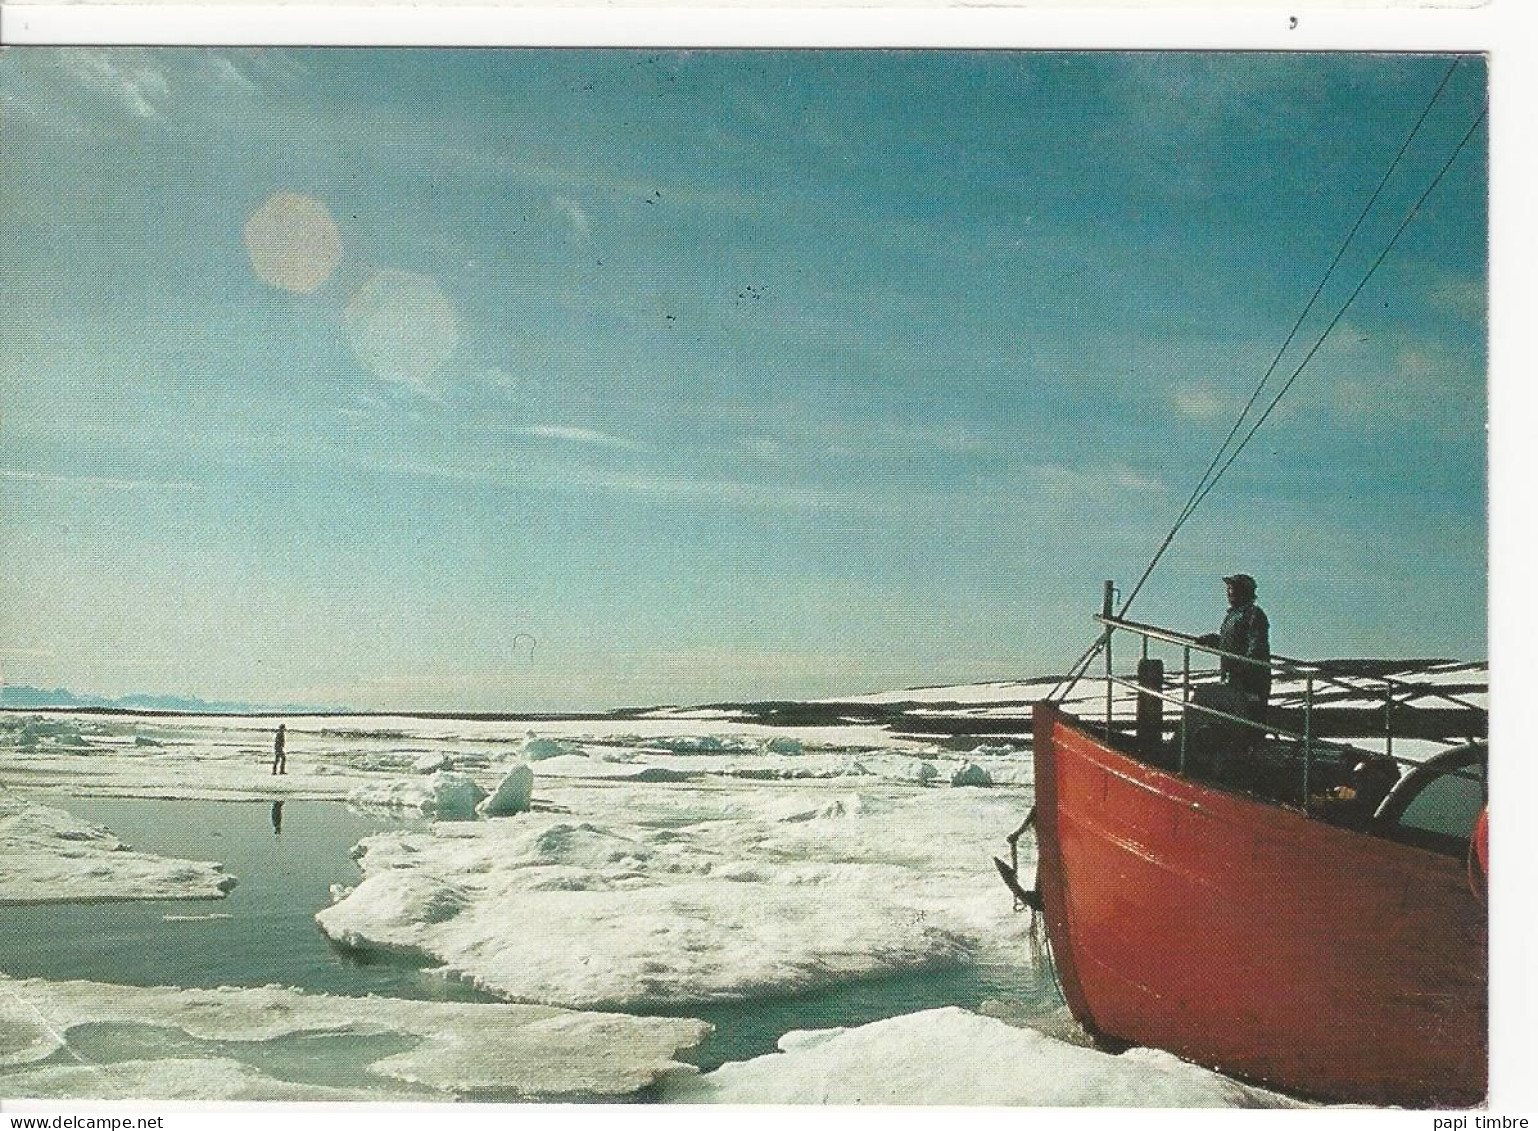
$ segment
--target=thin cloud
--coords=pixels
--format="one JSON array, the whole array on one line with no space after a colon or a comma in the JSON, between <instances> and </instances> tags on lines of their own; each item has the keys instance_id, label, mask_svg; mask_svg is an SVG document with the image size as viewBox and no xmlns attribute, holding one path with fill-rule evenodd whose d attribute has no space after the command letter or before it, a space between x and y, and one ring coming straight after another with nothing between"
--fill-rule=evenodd
<instances>
[{"instance_id":1,"label":"thin cloud","mask_svg":"<svg viewBox=\"0 0 1538 1131\"><path fill-rule=\"evenodd\" d=\"M148 125L181 114L228 113L234 100L249 104L268 85L289 85L307 73L296 60L271 50L235 51L173 51L115 47L39 49L16 53L0 71L0 107L9 119L32 121L56 133L75 133L126 117Z\"/></svg>"},{"instance_id":2,"label":"thin cloud","mask_svg":"<svg viewBox=\"0 0 1538 1131\"><path fill-rule=\"evenodd\" d=\"M1482 322L1486 318L1488 299L1486 282L1482 277L1448 276L1437 283L1432 289L1429 296L1433 305L1473 321Z\"/></svg>"},{"instance_id":3,"label":"thin cloud","mask_svg":"<svg viewBox=\"0 0 1538 1131\"><path fill-rule=\"evenodd\" d=\"M552 205L565 216L575 235L581 240L585 241L591 236L591 224L586 212L580 205L566 197L557 197L552 200Z\"/></svg>"},{"instance_id":4,"label":"thin cloud","mask_svg":"<svg viewBox=\"0 0 1538 1131\"><path fill-rule=\"evenodd\" d=\"M216 82L223 86L244 94L253 94L258 92L259 88L232 60L221 55L212 55L208 61L208 70Z\"/></svg>"},{"instance_id":5,"label":"thin cloud","mask_svg":"<svg viewBox=\"0 0 1538 1131\"><path fill-rule=\"evenodd\" d=\"M745 435L735 443L738 450L755 459L779 463L813 448L820 454L863 459L923 459L995 455L1008 450L1008 444L961 423L854 417L840 420L803 412L788 402L780 401L751 410L773 421L766 430ZM746 409L733 405L711 414L731 425L740 422Z\"/></svg>"},{"instance_id":6,"label":"thin cloud","mask_svg":"<svg viewBox=\"0 0 1538 1131\"><path fill-rule=\"evenodd\" d=\"M560 440L590 446L633 451L645 450L645 446L636 441L589 428L547 425L530 427L522 430L522 434L543 438Z\"/></svg>"},{"instance_id":7,"label":"thin cloud","mask_svg":"<svg viewBox=\"0 0 1538 1131\"><path fill-rule=\"evenodd\" d=\"M369 472L446 482L485 484L513 491L634 495L657 500L709 503L732 508L786 512L820 512L869 508L870 502L818 489L790 485L648 473L608 474L583 466L537 464L514 467L461 467L419 460L382 460L358 456L337 445L302 445L301 450L330 464ZM589 430L546 427L522 430L524 434L543 434L559 439L592 443L594 437L632 447L632 442Z\"/></svg>"},{"instance_id":8,"label":"thin cloud","mask_svg":"<svg viewBox=\"0 0 1538 1131\"><path fill-rule=\"evenodd\" d=\"M904 454L936 454L950 456L986 454L997 450L996 444L963 426L955 424L923 424L892 422L881 422L872 430L871 439L881 449Z\"/></svg>"},{"instance_id":9,"label":"thin cloud","mask_svg":"<svg viewBox=\"0 0 1538 1131\"><path fill-rule=\"evenodd\" d=\"M64 52L63 57L68 71L83 87L104 93L116 101L120 107L136 117L145 119L157 117L170 92L170 85L163 71L149 64L148 57L142 52L84 50Z\"/></svg>"},{"instance_id":10,"label":"thin cloud","mask_svg":"<svg viewBox=\"0 0 1538 1131\"><path fill-rule=\"evenodd\" d=\"M1231 415L1237 407L1237 401L1230 393L1200 385L1179 385L1171 392L1170 402L1181 415L1198 420L1211 420Z\"/></svg>"},{"instance_id":11,"label":"thin cloud","mask_svg":"<svg viewBox=\"0 0 1538 1131\"><path fill-rule=\"evenodd\" d=\"M1475 437L1483 434L1486 400L1482 386L1480 362L1433 336L1400 329L1368 333L1342 322L1342 332L1332 337L1333 351L1328 357L1321 355L1320 390L1337 413L1359 416L1369 427L1379 427L1388 421L1418 421L1428 436L1446 428ZM1448 395L1452 389L1465 390L1461 395Z\"/></svg>"},{"instance_id":12,"label":"thin cloud","mask_svg":"<svg viewBox=\"0 0 1538 1131\"><path fill-rule=\"evenodd\" d=\"M378 459L356 453L339 444L327 443L297 443L295 450L316 459L323 468L331 466L378 474L397 475L438 481L462 483L502 483L504 478L483 468L461 467L427 460L405 459Z\"/></svg>"},{"instance_id":13,"label":"thin cloud","mask_svg":"<svg viewBox=\"0 0 1538 1131\"><path fill-rule=\"evenodd\" d=\"M415 158L422 161L432 156L446 163L505 176L514 182L556 193L550 199L551 206L575 224L590 224L588 213L567 193L581 193L607 199L642 201L657 194L670 210L684 207L746 215L761 214L784 196L784 190L771 187L747 190L727 185L618 176L608 167L591 166L575 160L570 163L533 160L521 154L514 158L493 146L478 147L461 144L424 142L414 137L409 143Z\"/></svg>"},{"instance_id":14,"label":"thin cloud","mask_svg":"<svg viewBox=\"0 0 1538 1131\"><path fill-rule=\"evenodd\" d=\"M579 472L556 486L636 495L659 499L709 502L742 509L796 512L844 510L853 502L848 496L819 489L789 485L703 478L699 479L662 474L602 475Z\"/></svg>"},{"instance_id":15,"label":"thin cloud","mask_svg":"<svg viewBox=\"0 0 1538 1131\"><path fill-rule=\"evenodd\" d=\"M70 476L36 472L0 471L0 480L62 486L92 488L112 490L185 491L203 490L203 485L189 481L136 479L96 476Z\"/></svg>"},{"instance_id":16,"label":"thin cloud","mask_svg":"<svg viewBox=\"0 0 1538 1131\"><path fill-rule=\"evenodd\" d=\"M1025 470L1031 484L1051 498L1076 498L1092 502L1123 502L1129 495L1162 495L1168 492L1168 486L1160 480L1124 466L1085 467L1079 468L1058 464L1040 464Z\"/></svg>"}]
</instances>

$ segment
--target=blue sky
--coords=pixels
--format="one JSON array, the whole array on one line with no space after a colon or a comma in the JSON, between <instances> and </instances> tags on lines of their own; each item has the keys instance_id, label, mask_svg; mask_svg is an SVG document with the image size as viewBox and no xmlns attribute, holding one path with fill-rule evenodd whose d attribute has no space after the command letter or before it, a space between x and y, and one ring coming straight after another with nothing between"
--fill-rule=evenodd
<instances>
[{"instance_id":1,"label":"blue sky","mask_svg":"<svg viewBox=\"0 0 1538 1131\"><path fill-rule=\"evenodd\" d=\"M0 259L0 675L19 684L377 708L533 710L826 694L1057 671L1089 642L1101 578L1135 580L1450 63L1448 56L763 51L759 52L10 49L0 54L0 198L8 228ZM1222 615L1222 573L1255 573L1280 651L1294 655L1485 655L1486 141L1482 126L1271 420L1177 541L1134 614L1204 632ZM1486 89L1483 61L1462 61L1301 338L1311 343L1476 116Z\"/></svg>"}]
</instances>

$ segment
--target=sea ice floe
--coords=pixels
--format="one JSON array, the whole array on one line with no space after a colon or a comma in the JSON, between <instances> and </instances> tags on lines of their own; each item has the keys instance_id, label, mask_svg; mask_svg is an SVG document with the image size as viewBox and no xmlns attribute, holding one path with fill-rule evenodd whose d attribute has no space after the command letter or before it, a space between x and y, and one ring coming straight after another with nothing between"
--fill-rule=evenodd
<instances>
[{"instance_id":1,"label":"sea ice floe","mask_svg":"<svg viewBox=\"0 0 1538 1131\"><path fill-rule=\"evenodd\" d=\"M538 810L504 821L394 831L368 838L359 845L364 880L316 916L325 934L350 947L415 952L503 998L584 1008L676 1004L800 992L856 978L927 969L1023 950L1025 923L1010 907L987 858L987 848L1018 821L1017 802L999 792L927 791L887 784L831 796L822 790L760 784L680 786L660 792L637 783L569 782L555 795L569 814Z\"/></svg>"},{"instance_id":2,"label":"sea ice floe","mask_svg":"<svg viewBox=\"0 0 1538 1131\"><path fill-rule=\"evenodd\" d=\"M8 1097L39 1100L180 1101L213 1102L275 1101L332 1102L357 1101L380 1102L422 1100L422 1095L381 1081L375 1086L350 1088L286 1081L265 1074L256 1068L228 1058L169 1057L144 1060L128 1060L104 1064L93 1061L60 1061L0 1075L0 1086Z\"/></svg>"},{"instance_id":3,"label":"sea ice floe","mask_svg":"<svg viewBox=\"0 0 1538 1131\"><path fill-rule=\"evenodd\" d=\"M439 770L427 778L395 778L358 787L349 793L348 799L352 804L410 810L438 820L469 820L475 818L477 805L486 797L486 793L473 778L461 773Z\"/></svg>"},{"instance_id":4,"label":"sea ice floe","mask_svg":"<svg viewBox=\"0 0 1538 1131\"><path fill-rule=\"evenodd\" d=\"M83 822L61 809L35 804L14 795L0 794L0 904L45 902L191 898L212 899L224 896L237 882L216 863L164 857L132 851L106 829Z\"/></svg>"},{"instance_id":5,"label":"sea ice floe","mask_svg":"<svg viewBox=\"0 0 1538 1131\"><path fill-rule=\"evenodd\" d=\"M1152 1049L1134 1049L1118 1056L1065 1043L1033 1030L952 1007L895 1017L856 1028L790 1032L779 1040L780 1052L726 1065L700 1076L668 1078L663 1084L664 1101L745 1104L979 1105L1008 1106L1299 1107L1300 1103L1236 1082Z\"/></svg>"},{"instance_id":6,"label":"sea ice floe","mask_svg":"<svg viewBox=\"0 0 1538 1131\"><path fill-rule=\"evenodd\" d=\"M40 716L12 716L0 719L0 731L10 732L17 747L29 751L54 747L75 750L89 748L81 732L81 725L78 721L67 718L47 718Z\"/></svg>"},{"instance_id":7,"label":"sea ice floe","mask_svg":"<svg viewBox=\"0 0 1538 1131\"><path fill-rule=\"evenodd\" d=\"M891 734L888 727L859 719L792 728L749 721L742 711L718 718L709 713L685 718L603 717L539 721L538 732L528 731L528 722L405 718L392 716L232 718L192 716L174 718L0 715L0 758L43 788L62 789L76 795L224 800L345 799L365 786L372 800L395 803L375 791L385 775L425 776L447 769L476 777L484 788L494 784L497 770L512 761L562 762L569 777L609 762L639 763L690 775L731 773L734 767L754 763L778 777L829 777L847 774L851 753L875 747L897 752L919 751L924 744ZM288 774L270 775L272 735L280 720L287 725ZM785 754L765 749L773 741Z\"/></svg>"},{"instance_id":8,"label":"sea ice floe","mask_svg":"<svg viewBox=\"0 0 1538 1131\"><path fill-rule=\"evenodd\" d=\"M937 916L923 914L892 899L867 896L859 908L851 908L852 884L835 882L799 887L702 878L679 884L594 889L528 890L477 899L450 921L424 923L425 914L381 915L375 907L376 880L368 879L345 900L316 917L327 934L341 942L401 940L439 959L486 990L514 1000L562 1003L575 1008L657 1006L798 992L859 977L959 962L966 944ZM424 893L436 896L437 888L424 884Z\"/></svg>"},{"instance_id":9,"label":"sea ice floe","mask_svg":"<svg viewBox=\"0 0 1538 1131\"><path fill-rule=\"evenodd\" d=\"M1051 687L1053 681L1032 680L1028 681L999 681L977 684L920 687L819 700L825 703L851 703L889 705L912 703L968 704L1006 702L1027 705L1037 699L1042 698Z\"/></svg>"},{"instance_id":10,"label":"sea ice floe","mask_svg":"<svg viewBox=\"0 0 1538 1131\"><path fill-rule=\"evenodd\" d=\"M975 758L1013 758L1028 757L1030 752L1028 749L1021 749L1007 744L995 745L984 744L974 747L970 755Z\"/></svg>"},{"instance_id":11,"label":"sea ice floe","mask_svg":"<svg viewBox=\"0 0 1538 1131\"><path fill-rule=\"evenodd\" d=\"M312 994L277 987L201 989L144 988L93 983L9 979L0 974L0 1093L12 1098L53 1096L150 1099L401 1099L408 1085L441 1098L581 1100L629 1096L669 1073L691 1071L675 1058L701 1041L710 1028L697 1020L575 1012L529 1005L487 1005ZM407 1049L362 1062L348 1087L324 1089L285 1082L262 1073L261 1044L293 1036L348 1035L364 1038L394 1033L411 1039ZM222 1042L218 1056L185 1060L185 1041L167 1040L167 1060L145 1055L99 1072L68 1055L66 1042L76 1027L106 1025L156 1027L202 1041Z\"/></svg>"}]
</instances>

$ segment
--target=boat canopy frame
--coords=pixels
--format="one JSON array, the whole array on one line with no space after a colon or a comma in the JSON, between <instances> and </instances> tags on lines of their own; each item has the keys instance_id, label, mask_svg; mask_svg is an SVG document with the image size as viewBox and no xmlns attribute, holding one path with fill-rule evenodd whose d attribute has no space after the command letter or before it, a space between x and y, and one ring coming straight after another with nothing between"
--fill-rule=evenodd
<instances>
[{"instance_id":1,"label":"boat canopy frame","mask_svg":"<svg viewBox=\"0 0 1538 1131\"><path fill-rule=\"evenodd\" d=\"M1310 813L1310 780L1320 751L1390 760L1399 768L1414 770L1425 762L1396 756L1393 751L1395 705L1403 706L1414 699L1439 699L1467 713L1481 724L1467 735L1470 743L1481 741L1488 724L1486 710L1455 695L1386 675L1349 672L1340 665L1274 655L1266 660L1224 650L1197 637L1113 615L1108 599L1105 608L1093 618L1103 629L1100 645L1104 653L1106 687L1104 728L1108 742L1114 735L1113 702L1115 686L1130 690L1140 697L1154 698L1181 708L1183 725L1178 725L1178 771L1183 777L1188 771L1188 727L1184 723L1193 713L1301 745L1303 755L1301 792L1304 813ZM1303 680L1303 728L1300 732L1194 701L1192 653L1269 669L1274 679ZM1384 749L1381 753L1344 742L1322 739L1314 729L1316 684L1363 693L1362 680L1382 686ZM1141 638L1141 658L1148 659L1151 640L1179 647L1183 656L1179 694L1114 674L1112 638L1119 631ZM1486 782L1483 776L1455 770L1450 775ZM1107 583L1108 598L1113 588Z\"/></svg>"}]
</instances>

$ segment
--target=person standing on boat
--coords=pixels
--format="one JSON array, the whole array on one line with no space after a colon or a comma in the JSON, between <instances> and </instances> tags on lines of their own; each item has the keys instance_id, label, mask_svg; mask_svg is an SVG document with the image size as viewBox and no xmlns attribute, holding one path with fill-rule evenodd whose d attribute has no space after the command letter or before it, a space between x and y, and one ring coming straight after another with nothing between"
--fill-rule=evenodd
<instances>
[{"instance_id":1,"label":"person standing on boat","mask_svg":"<svg viewBox=\"0 0 1538 1131\"><path fill-rule=\"evenodd\" d=\"M285 728L285 724L280 724L275 735L274 746L274 751L271 771L273 775L286 774Z\"/></svg>"},{"instance_id":2,"label":"person standing on boat","mask_svg":"<svg viewBox=\"0 0 1538 1131\"><path fill-rule=\"evenodd\" d=\"M1248 574L1236 574L1224 578L1229 606L1218 634L1202 637L1201 642L1232 654L1220 657L1220 677L1222 682L1244 694L1249 704L1251 719L1263 723L1266 719L1272 679L1270 666L1269 623L1266 614L1255 602L1256 581Z\"/></svg>"}]
</instances>

